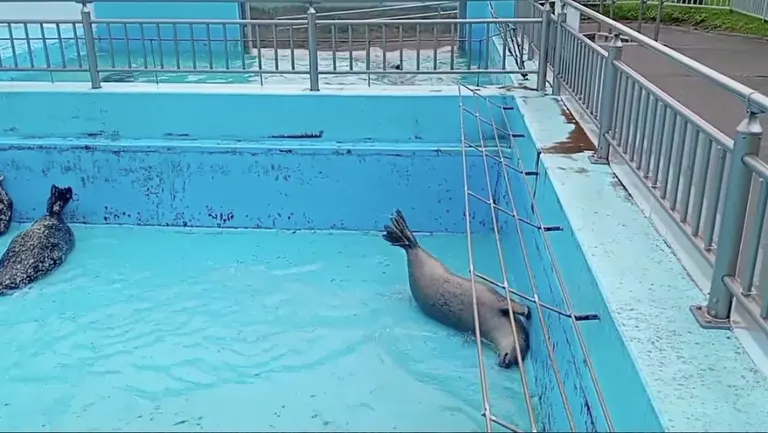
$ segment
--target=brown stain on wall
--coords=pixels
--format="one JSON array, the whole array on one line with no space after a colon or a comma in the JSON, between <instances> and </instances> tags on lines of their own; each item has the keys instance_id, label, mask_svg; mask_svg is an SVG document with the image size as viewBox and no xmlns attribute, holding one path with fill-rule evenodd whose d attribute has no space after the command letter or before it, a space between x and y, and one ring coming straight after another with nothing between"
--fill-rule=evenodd
<instances>
[{"instance_id":1,"label":"brown stain on wall","mask_svg":"<svg viewBox=\"0 0 768 433\"><path fill-rule=\"evenodd\" d=\"M581 153L589 151L594 152L596 149L589 137L570 111L565 107L561 106L561 113L565 121L574 127L565 140L558 142L553 145L542 149L542 153L553 154L563 154L568 155Z\"/></svg>"}]
</instances>

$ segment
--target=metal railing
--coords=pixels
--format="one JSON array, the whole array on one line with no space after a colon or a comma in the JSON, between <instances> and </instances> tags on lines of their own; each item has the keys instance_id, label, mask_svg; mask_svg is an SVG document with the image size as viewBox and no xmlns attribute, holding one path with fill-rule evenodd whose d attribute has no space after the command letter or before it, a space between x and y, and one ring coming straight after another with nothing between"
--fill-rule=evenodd
<instances>
[{"instance_id":1,"label":"metal railing","mask_svg":"<svg viewBox=\"0 0 768 433\"><path fill-rule=\"evenodd\" d=\"M729 328L734 299L741 306L760 329L768 335L768 296L755 286L759 268L767 269L758 262L759 255L767 259L761 248L768 196L768 165L759 159L758 154L762 133L758 115L768 111L768 97L664 46L643 35L572 0L562 0L563 12L553 17L555 32L552 64L553 92L570 94L599 128L597 152L591 157L594 163L609 164L609 154L618 158L635 173L713 269L707 306L692 306L692 312L702 326L708 328ZM744 101L746 116L731 139L622 62L623 36L675 63ZM606 51L565 23L566 11L569 7L613 30L614 35ZM549 4L533 6L545 14L550 14ZM748 213L751 196L753 211Z\"/></svg>"},{"instance_id":2,"label":"metal railing","mask_svg":"<svg viewBox=\"0 0 768 433\"><path fill-rule=\"evenodd\" d=\"M266 75L307 76L310 90L319 91L321 76L357 75L366 77L370 86L373 77L422 76L478 76L543 73L539 70L522 70L504 61L498 69L491 68L476 55L476 50L466 50L468 57L460 56L459 51L471 44L482 46L482 51L487 53L494 37L500 32L519 26L540 27L543 20L534 18L497 18L483 19L449 18L429 19L404 16L381 19L344 19L322 20L311 5L303 18L261 20L103 19L94 18L87 4L83 4L80 20L0 20L0 29L7 28L7 36L0 35L0 44L8 42L12 50L10 58L0 56L0 72L26 73L31 72L49 72L51 81L56 80L53 73L74 72L87 73L93 89L100 88L103 81L131 81L137 74L154 74L156 82L160 74L223 74L254 77L263 85ZM484 36L472 38L474 28L486 29ZM25 81L23 74L14 80Z\"/></svg>"}]
</instances>

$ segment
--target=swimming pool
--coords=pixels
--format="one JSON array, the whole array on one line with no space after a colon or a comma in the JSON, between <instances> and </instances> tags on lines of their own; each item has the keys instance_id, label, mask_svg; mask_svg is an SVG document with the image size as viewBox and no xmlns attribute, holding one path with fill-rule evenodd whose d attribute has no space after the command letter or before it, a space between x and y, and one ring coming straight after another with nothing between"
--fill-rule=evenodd
<instances>
[{"instance_id":1,"label":"swimming pool","mask_svg":"<svg viewBox=\"0 0 768 433\"><path fill-rule=\"evenodd\" d=\"M424 317L411 299L402 251L387 244L378 233L188 229L74 225L77 248L62 268L35 286L0 302L0 343L4 348L0 428L4 430L36 430L307 431L480 431L483 425L476 406L480 396L474 342ZM517 372L495 368L488 371L496 415L508 420L526 420ZM462 234L421 235L419 239L450 267L463 270L467 264L466 239ZM478 251L492 252L493 236L477 238ZM487 362L493 366L495 356L487 349ZM4 249L13 232L1 238ZM492 257L479 255L478 260L491 262Z\"/></svg>"}]
</instances>

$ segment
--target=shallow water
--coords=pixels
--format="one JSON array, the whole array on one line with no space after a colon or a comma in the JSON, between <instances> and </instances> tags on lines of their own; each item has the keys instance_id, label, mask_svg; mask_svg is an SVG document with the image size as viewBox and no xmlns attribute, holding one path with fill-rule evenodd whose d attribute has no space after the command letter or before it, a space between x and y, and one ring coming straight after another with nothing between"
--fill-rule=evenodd
<instances>
[{"instance_id":1,"label":"shallow water","mask_svg":"<svg viewBox=\"0 0 768 433\"><path fill-rule=\"evenodd\" d=\"M224 231L75 225L77 245L69 260L55 273L26 290L0 300L0 372L0 430L110 430L391 431L482 431L481 395L474 341L426 318L415 306L409 293L403 252L381 240L379 233L299 232L228 230ZM485 351L493 414L523 427L526 419L518 371L496 368L492 349ZM467 273L466 239L463 235L420 235L421 242L454 270ZM481 271L494 275L497 266L493 238L475 235L476 262ZM11 232L0 239L3 249L13 236Z\"/></svg>"}]
</instances>

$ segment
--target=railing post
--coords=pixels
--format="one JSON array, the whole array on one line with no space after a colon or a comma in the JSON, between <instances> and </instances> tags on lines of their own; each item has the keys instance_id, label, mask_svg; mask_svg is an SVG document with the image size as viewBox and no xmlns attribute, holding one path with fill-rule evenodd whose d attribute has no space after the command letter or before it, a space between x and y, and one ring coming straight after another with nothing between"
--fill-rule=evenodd
<instances>
[{"instance_id":1,"label":"railing post","mask_svg":"<svg viewBox=\"0 0 768 433\"><path fill-rule=\"evenodd\" d=\"M745 156L758 154L763 131L756 113L750 110L746 118L739 124L734 142L729 176L725 194L715 261L706 311L700 306L693 306L691 310L701 326L708 328L728 328L733 301L733 296L723 280L727 277L736 275L740 248L743 235L753 173L743 162Z\"/></svg>"},{"instance_id":2,"label":"railing post","mask_svg":"<svg viewBox=\"0 0 768 433\"><path fill-rule=\"evenodd\" d=\"M87 57L91 84L92 89L101 89L101 84L100 77L98 71L98 63L94 32L93 28L91 12L87 7L87 5L84 1L82 4L81 16L84 33L86 53Z\"/></svg>"},{"instance_id":3,"label":"railing post","mask_svg":"<svg viewBox=\"0 0 768 433\"><path fill-rule=\"evenodd\" d=\"M467 36L468 33L466 24L462 23L458 25L459 41L459 49L463 51L468 49ZM467 19L467 13L468 13L466 0L460 0L458 5L457 18L461 20Z\"/></svg>"},{"instance_id":4,"label":"railing post","mask_svg":"<svg viewBox=\"0 0 768 433\"><path fill-rule=\"evenodd\" d=\"M566 17L566 13L562 11L557 14L556 27L556 37L553 62L553 82L552 86L554 95L560 95L561 91L561 83L558 76L561 64L562 50L563 27Z\"/></svg>"},{"instance_id":5,"label":"railing post","mask_svg":"<svg viewBox=\"0 0 768 433\"><path fill-rule=\"evenodd\" d=\"M610 144L606 135L613 129L613 122L614 106L616 98L618 71L614 61L620 61L622 57L623 45L619 34L615 33L609 45L605 66L603 71L600 104L600 109L598 114L599 120L599 128L598 147L596 152L590 158L591 162L595 164L608 164L608 159L610 151Z\"/></svg>"},{"instance_id":6,"label":"railing post","mask_svg":"<svg viewBox=\"0 0 768 433\"><path fill-rule=\"evenodd\" d=\"M542 13L541 32L539 51L539 61L538 70L537 91L544 91L546 88L546 84L548 63L549 43L549 37L550 33L549 29L550 21L551 9L548 1L546 1L543 7Z\"/></svg>"},{"instance_id":7,"label":"railing post","mask_svg":"<svg viewBox=\"0 0 768 433\"><path fill-rule=\"evenodd\" d=\"M309 63L310 85L310 91L319 91L318 53L317 28L317 12L310 3L307 13L308 27L308 43Z\"/></svg>"}]
</instances>

